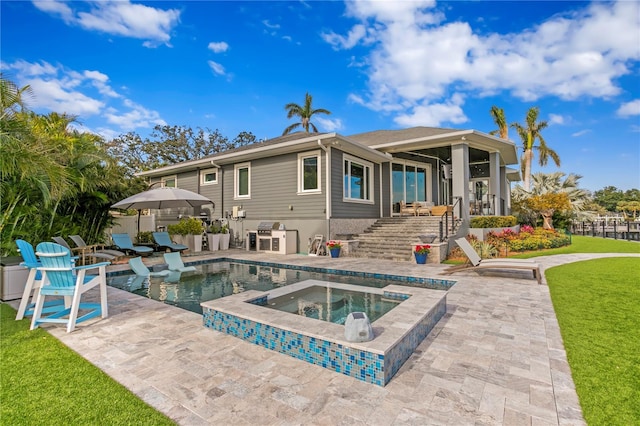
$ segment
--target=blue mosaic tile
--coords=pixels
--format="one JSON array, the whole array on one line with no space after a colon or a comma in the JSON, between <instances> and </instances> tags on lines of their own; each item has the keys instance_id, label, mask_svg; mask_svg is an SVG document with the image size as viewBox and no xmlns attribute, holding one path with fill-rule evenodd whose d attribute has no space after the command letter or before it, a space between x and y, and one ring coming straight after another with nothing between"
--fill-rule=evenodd
<instances>
[{"instance_id":1,"label":"blue mosaic tile","mask_svg":"<svg viewBox=\"0 0 640 426\"><path fill-rule=\"evenodd\" d=\"M383 386L387 384L433 328L446 311L446 299L443 299L399 342L384 354L378 354L295 332L288 331L207 308L203 309L203 322L204 326L242 339L255 344L354 378L365 382Z\"/></svg>"}]
</instances>

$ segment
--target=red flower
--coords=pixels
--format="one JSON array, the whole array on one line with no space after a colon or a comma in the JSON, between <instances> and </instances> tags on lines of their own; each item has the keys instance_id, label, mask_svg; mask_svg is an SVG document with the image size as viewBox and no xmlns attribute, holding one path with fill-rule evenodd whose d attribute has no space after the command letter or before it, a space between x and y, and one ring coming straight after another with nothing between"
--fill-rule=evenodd
<instances>
[{"instance_id":1,"label":"red flower","mask_svg":"<svg viewBox=\"0 0 640 426\"><path fill-rule=\"evenodd\" d=\"M422 254L430 253L430 250L431 246L429 245L416 245L415 248L415 253Z\"/></svg>"},{"instance_id":2,"label":"red flower","mask_svg":"<svg viewBox=\"0 0 640 426\"><path fill-rule=\"evenodd\" d=\"M340 241L331 240L326 243L328 249L330 249L341 248L341 244Z\"/></svg>"}]
</instances>

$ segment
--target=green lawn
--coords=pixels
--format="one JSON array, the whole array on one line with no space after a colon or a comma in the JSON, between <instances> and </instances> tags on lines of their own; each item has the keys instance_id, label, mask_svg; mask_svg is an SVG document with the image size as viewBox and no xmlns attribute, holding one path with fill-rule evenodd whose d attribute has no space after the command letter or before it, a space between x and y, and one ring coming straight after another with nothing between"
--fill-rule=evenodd
<instances>
[{"instance_id":1,"label":"green lawn","mask_svg":"<svg viewBox=\"0 0 640 426\"><path fill-rule=\"evenodd\" d=\"M585 419L589 425L640 425L640 258L606 258L568 264L548 269L545 273L573 376ZM624 243L599 239L593 239L606 246ZM581 240L577 243L584 247L592 244Z\"/></svg>"},{"instance_id":2,"label":"green lawn","mask_svg":"<svg viewBox=\"0 0 640 426\"><path fill-rule=\"evenodd\" d=\"M128 390L42 329L29 331L29 320L15 321L16 311L6 304L0 304L0 423L4 425L126 425L140 424L173 425L172 421L145 403Z\"/></svg>"}]
</instances>

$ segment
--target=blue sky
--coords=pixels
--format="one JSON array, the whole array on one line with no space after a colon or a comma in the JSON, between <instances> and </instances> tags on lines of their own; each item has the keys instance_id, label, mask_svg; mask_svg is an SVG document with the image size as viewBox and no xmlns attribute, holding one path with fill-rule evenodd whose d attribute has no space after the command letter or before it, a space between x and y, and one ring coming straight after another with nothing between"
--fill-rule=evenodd
<instances>
[{"instance_id":1,"label":"blue sky","mask_svg":"<svg viewBox=\"0 0 640 426\"><path fill-rule=\"evenodd\" d=\"M283 106L290 102L303 103L306 91L313 95L314 107L329 109L333 114L313 119L320 131L333 131L346 135L382 129L428 126L492 131L495 127L488 112L492 104L504 107L508 122L523 122L528 108L536 105L550 125L543 133L548 145L561 155L561 167L535 165L533 171L582 174L581 186L592 191L611 185L623 190L640 187L640 2L482 1L469 2L399 1L352 2L304 1L217 1L157 2L99 1L1 1L1 64L3 75L21 86L30 84L35 96L27 101L35 112L65 112L77 116L81 127L110 139L132 130L145 138L156 123L216 129L229 138L248 130L261 139L279 136L289 124ZM509 135L520 146L514 130Z\"/></svg>"}]
</instances>

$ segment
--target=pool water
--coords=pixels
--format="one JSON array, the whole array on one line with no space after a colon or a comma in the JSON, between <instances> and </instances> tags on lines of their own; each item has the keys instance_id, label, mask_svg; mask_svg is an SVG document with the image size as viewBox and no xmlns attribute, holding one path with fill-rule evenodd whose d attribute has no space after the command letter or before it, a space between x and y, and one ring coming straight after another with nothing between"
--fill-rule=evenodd
<instances>
[{"instance_id":1,"label":"pool water","mask_svg":"<svg viewBox=\"0 0 640 426\"><path fill-rule=\"evenodd\" d=\"M372 323L398 305L402 300L384 298L382 294L348 290L326 286L315 285L274 298L269 298L265 304L260 306L343 325L350 312L365 312Z\"/></svg>"},{"instance_id":2,"label":"pool water","mask_svg":"<svg viewBox=\"0 0 640 426\"><path fill-rule=\"evenodd\" d=\"M266 291L310 279L378 288L382 288L392 283L411 286L411 282L318 272L262 265L261 264L226 261L219 261L196 265L197 271L182 273L177 272L166 277L156 277L146 278L133 275L122 275L108 276L107 285L198 313L202 313L201 302L212 300L249 290ZM444 289L440 287L413 283L422 287Z\"/></svg>"}]
</instances>

